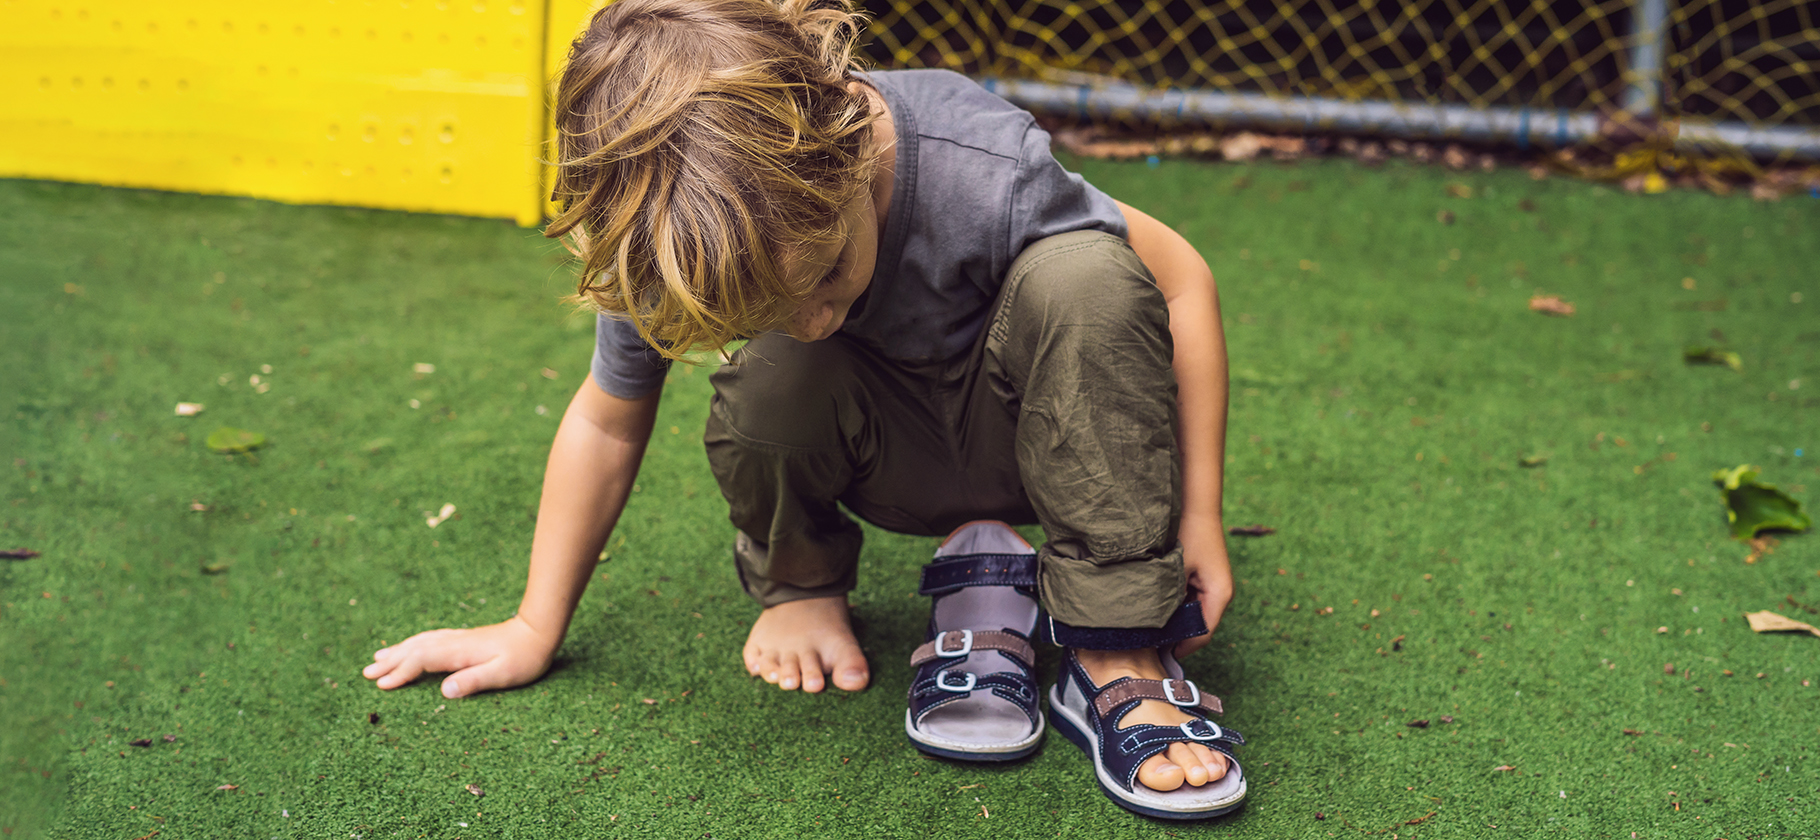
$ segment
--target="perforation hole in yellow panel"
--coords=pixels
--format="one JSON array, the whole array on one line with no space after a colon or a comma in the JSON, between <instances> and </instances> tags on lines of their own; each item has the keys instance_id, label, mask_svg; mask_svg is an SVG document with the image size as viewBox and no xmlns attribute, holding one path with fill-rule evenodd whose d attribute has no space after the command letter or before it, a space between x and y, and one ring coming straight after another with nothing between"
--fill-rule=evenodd
<instances>
[{"instance_id":1,"label":"perforation hole in yellow panel","mask_svg":"<svg viewBox=\"0 0 1820 840\"><path fill-rule=\"evenodd\" d=\"M454 172L452 166L446 164L441 167L439 174L442 184L452 184Z\"/></svg>"},{"instance_id":2,"label":"perforation hole in yellow panel","mask_svg":"<svg viewBox=\"0 0 1820 840\"><path fill-rule=\"evenodd\" d=\"M454 142L455 136L455 127L453 123L449 122L442 125L438 135L440 141L446 144Z\"/></svg>"}]
</instances>

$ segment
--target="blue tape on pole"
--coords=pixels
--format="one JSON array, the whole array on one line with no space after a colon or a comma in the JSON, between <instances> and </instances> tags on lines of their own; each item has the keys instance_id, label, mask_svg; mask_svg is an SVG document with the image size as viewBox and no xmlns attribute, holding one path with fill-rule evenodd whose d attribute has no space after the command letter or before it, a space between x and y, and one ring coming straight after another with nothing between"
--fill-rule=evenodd
<instances>
[{"instance_id":1,"label":"blue tape on pole","mask_svg":"<svg viewBox=\"0 0 1820 840\"><path fill-rule=\"evenodd\" d=\"M1519 108L1518 129L1516 139L1516 144L1519 150L1527 151L1529 147L1529 131L1530 115L1527 107Z\"/></svg>"}]
</instances>

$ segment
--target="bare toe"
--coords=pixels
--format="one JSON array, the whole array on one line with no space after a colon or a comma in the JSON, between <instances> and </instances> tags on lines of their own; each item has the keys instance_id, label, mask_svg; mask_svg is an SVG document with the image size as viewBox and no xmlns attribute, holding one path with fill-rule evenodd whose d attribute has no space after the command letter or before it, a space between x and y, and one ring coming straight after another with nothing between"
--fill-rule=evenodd
<instances>
[{"instance_id":1,"label":"bare toe","mask_svg":"<svg viewBox=\"0 0 1820 840\"><path fill-rule=\"evenodd\" d=\"M836 656L832 670L834 686L847 691L861 691L869 684L869 672L864 655L856 645Z\"/></svg>"},{"instance_id":2,"label":"bare toe","mask_svg":"<svg viewBox=\"0 0 1820 840\"><path fill-rule=\"evenodd\" d=\"M785 654L779 657L778 667L766 679L784 690L796 690L800 685L800 664L796 654Z\"/></svg>"},{"instance_id":3,"label":"bare toe","mask_svg":"<svg viewBox=\"0 0 1820 840\"><path fill-rule=\"evenodd\" d=\"M813 649L801 655L799 659L801 666L800 674L802 690L808 693L819 693L824 689L825 685L824 673L819 655Z\"/></svg>"},{"instance_id":4,"label":"bare toe","mask_svg":"<svg viewBox=\"0 0 1820 840\"><path fill-rule=\"evenodd\" d=\"M1185 775L1182 767L1169 760L1168 753L1160 753L1146 760L1140 767L1137 780L1146 787L1159 792L1173 791L1181 787L1185 780Z\"/></svg>"},{"instance_id":5,"label":"bare toe","mask_svg":"<svg viewBox=\"0 0 1820 840\"><path fill-rule=\"evenodd\" d=\"M1202 756L1202 763L1207 772L1207 783L1217 782L1226 775L1228 765L1224 755L1219 752L1197 744L1192 746L1193 750Z\"/></svg>"}]
</instances>

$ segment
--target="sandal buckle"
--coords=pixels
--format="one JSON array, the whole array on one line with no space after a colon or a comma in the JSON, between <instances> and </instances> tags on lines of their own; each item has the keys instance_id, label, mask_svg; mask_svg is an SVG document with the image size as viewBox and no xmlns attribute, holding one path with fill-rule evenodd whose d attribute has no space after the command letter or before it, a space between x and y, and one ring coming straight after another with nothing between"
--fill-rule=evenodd
<instances>
[{"instance_id":1,"label":"sandal buckle","mask_svg":"<svg viewBox=\"0 0 1820 840\"><path fill-rule=\"evenodd\" d=\"M1162 688L1168 702L1179 707L1194 707L1200 704L1201 696L1197 686L1192 681L1169 679L1162 679ZM1186 685L1189 695L1187 700L1178 699L1178 694L1176 686Z\"/></svg>"},{"instance_id":2,"label":"sandal buckle","mask_svg":"<svg viewBox=\"0 0 1820 840\"><path fill-rule=\"evenodd\" d=\"M977 677L974 673L956 672L945 669L936 674L936 687L949 692L964 693L974 690L977 683ZM964 678L958 685L949 681L950 674Z\"/></svg>"},{"instance_id":3,"label":"sandal buckle","mask_svg":"<svg viewBox=\"0 0 1820 840\"><path fill-rule=\"evenodd\" d=\"M1224 732L1218 724L1205 719L1195 719L1180 724L1181 731L1189 738L1196 741L1215 741L1224 736ZM1195 724L1201 724L1211 729L1211 735L1198 734L1193 728Z\"/></svg>"},{"instance_id":4,"label":"sandal buckle","mask_svg":"<svg viewBox=\"0 0 1820 840\"><path fill-rule=\"evenodd\" d=\"M974 638L972 630L947 631L938 635L935 647L935 655L942 658L957 658L967 656L972 650ZM959 649L949 649L946 642L955 632L961 635L960 645Z\"/></svg>"}]
</instances>

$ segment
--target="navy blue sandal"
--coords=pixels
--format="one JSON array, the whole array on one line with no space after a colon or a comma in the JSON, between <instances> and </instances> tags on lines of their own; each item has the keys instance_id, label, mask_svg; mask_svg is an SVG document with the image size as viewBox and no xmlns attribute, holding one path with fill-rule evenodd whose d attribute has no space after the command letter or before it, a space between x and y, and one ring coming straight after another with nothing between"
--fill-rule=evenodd
<instances>
[{"instance_id":1,"label":"navy blue sandal","mask_svg":"<svg viewBox=\"0 0 1820 840\"><path fill-rule=\"evenodd\" d=\"M1041 616L1035 599L1036 557L1034 550L1006 524L984 520L964 525L948 537L923 573L920 593L935 598L926 642L913 654L911 664L917 669L909 693L904 730L916 749L936 756L975 761L1009 761L1027 756L1037 748L1044 732L1044 717L1039 708L1040 692L1034 679L1035 651L1030 641Z\"/></svg>"},{"instance_id":2,"label":"navy blue sandal","mask_svg":"<svg viewBox=\"0 0 1820 840\"><path fill-rule=\"evenodd\" d=\"M1049 696L1052 724L1093 759L1096 778L1102 791L1118 805L1146 816L1180 820L1203 819L1228 813L1243 803L1248 786L1232 748L1245 743L1241 734L1205 718L1221 712L1220 698L1201 692L1194 683L1184 678L1180 667L1167 648L1159 651L1165 668L1172 678L1161 680L1121 678L1097 687L1071 651L1066 657L1063 672ZM1179 742L1198 743L1225 755L1229 769L1223 778L1198 787L1186 785L1169 792L1151 790L1136 781L1138 769L1145 760ZM1122 716L1144 700L1163 700L1200 717L1175 727L1139 724L1119 729L1117 725Z\"/></svg>"}]
</instances>

